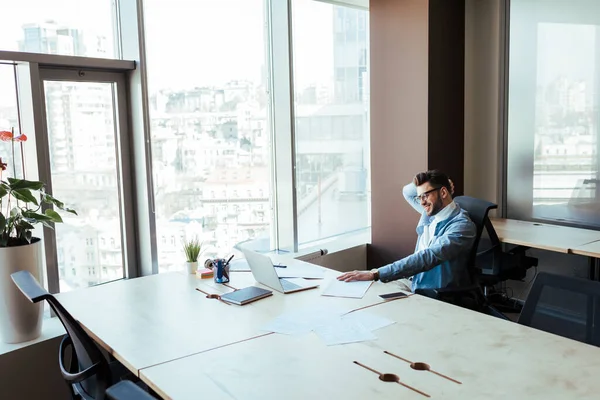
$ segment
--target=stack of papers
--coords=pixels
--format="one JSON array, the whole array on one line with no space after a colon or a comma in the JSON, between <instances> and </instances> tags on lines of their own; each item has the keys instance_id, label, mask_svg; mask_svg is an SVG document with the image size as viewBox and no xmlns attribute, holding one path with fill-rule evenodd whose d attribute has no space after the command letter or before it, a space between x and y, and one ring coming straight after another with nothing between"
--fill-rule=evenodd
<instances>
[{"instance_id":1,"label":"stack of papers","mask_svg":"<svg viewBox=\"0 0 600 400\"><path fill-rule=\"evenodd\" d=\"M290 335L304 334L314 331L327 346L373 340L377 338L372 331L391 325L394 321L363 311L348 313L338 309L308 308L282 314L261 328L266 331Z\"/></svg>"},{"instance_id":2,"label":"stack of papers","mask_svg":"<svg viewBox=\"0 0 600 400\"><path fill-rule=\"evenodd\" d=\"M325 296L346 297L351 298L362 298L366 293L369 288L373 282L371 281L354 281L350 282L338 281L337 279L333 279L328 286L323 292L322 295Z\"/></svg>"}]
</instances>

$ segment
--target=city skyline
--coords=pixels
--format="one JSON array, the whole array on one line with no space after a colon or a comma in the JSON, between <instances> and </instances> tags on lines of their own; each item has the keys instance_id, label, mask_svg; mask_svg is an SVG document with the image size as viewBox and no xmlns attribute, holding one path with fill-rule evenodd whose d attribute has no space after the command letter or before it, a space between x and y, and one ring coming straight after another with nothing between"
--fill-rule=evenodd
<instances>
[{"instance_id":1,"label":"city skyline","mask_svg":"<svg viewBox=\"0 0 600 400\"><path fill-rule=\"evenodd\" d=\"M179 268L182 261L181 240L198 235L208 248L205 256L214 257L229 253L239 244L251 241L257 250L271 250L272 213L270 108L265 78L264 19L257 9L262 0L238 2L246 7L253 7L254 15L244 15L244 6L232 12L221 6L210 7L212 24L205 25L204 30L220 26L209 36L199 35L195 25L182 23L172 27L158 22L178 15L177 6L187 3L179 1L166 13L148 3L147 15L156 14L161 20L146 19L148 39L148 74L158 256L160 273ZM296 141L299 238L301 244L369 226L368 165L368 20L366 12L306 1L295 2L294 45L297 137ZM78 198L73 207L80 211L79 217L65 219L65 224L56 230L61 290L95 284L122 276L123 253L119 209L119 192L114 125L109 115L114 106L106 83L45 82L46 112L53 191L65 198ZM50 24L22 24L23 38L18 41L19 50L76 55L105 54L110 42L73 26ZM322 27L315 28L314 9L321 10ZM196 66L194 57L220 61ZM313 63L320 53L330 54L321 63ZM243 59L228 68L223 67L228 60ZM174 59L186 67L172 71ZM239 68L250 72L247 76L236 75ZM235 34L219 36L219 32L230 32L233 25ZM86 196L76 196L73 190L83 191ZM180 50L172 41L179 40ZM197 17L194 24L203 25Z\"/></svg>"}]
</instances>

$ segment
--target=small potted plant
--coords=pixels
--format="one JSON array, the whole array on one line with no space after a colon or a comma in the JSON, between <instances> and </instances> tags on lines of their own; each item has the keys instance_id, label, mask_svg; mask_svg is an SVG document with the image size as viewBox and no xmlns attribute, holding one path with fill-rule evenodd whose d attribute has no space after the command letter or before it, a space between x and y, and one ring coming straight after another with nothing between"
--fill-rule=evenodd
<instances>
[{"instance_id":1,"label":"small potted plant","mask_svg":"<svg viewBox=\"0 0 600 400\"><path fill-rule=\"evenodd\" d=\"M196 238L188 240L184 240L183 245L184 251L186 258L186 268L189 274L195 274L198 268L198 258L202 251L202 243Z\"/></svg>"}]
</instances>

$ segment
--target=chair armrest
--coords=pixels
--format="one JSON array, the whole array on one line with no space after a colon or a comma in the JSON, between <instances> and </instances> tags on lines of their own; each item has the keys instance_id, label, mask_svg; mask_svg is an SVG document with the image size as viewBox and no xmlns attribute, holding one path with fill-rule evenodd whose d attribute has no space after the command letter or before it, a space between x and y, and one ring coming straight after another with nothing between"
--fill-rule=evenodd
<instances>
[{"instance_id":1,"label":"chair armrest","mask_svg":"<svg viewBox=\"0 0 600 400\"><path fill-rule=\"evenodd\" d=\"M499 245L495 245L478 253L475 255L478 257L484 256L498 250L501 246Z\"/></svg>"},{"instance_id":2,"label":"chair armrest","mask_svg":"<svg viewBox=\"0 0 600 400\"><path fill-rule=\"evenodd\" d=\"M76 359L76 355L73 349L71 359L71 367L68 371L64 366L65 354L67 347L72 346L71 338L67 335L65 335L62 340L59 347L59 363L60 369L64 379L69 383L73 383L80 382L93 376L97 371L99 364L100 363L96 363L82 371L76 373L72 373L71 370L74 365L77 365Z\"/></svg>"},{"instance_id":3,"label":"chair armrest","mask_svg":"<svg viewBox=\"0 0 600 400\"><path fill-rule=\"evenodd\" d=\"M127 380L124 380L108 388L106 391L107 398L111 400L156 400L156 398L152 396L131 381Z\"/></svg>"}]
</instances>

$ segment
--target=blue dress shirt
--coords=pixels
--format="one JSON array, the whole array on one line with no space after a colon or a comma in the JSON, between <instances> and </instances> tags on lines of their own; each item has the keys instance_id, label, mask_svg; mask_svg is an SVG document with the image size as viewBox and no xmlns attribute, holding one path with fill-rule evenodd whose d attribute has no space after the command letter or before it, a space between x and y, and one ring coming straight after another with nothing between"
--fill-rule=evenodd
<instances>
[{"instance_id":1,"label":"blue dress shirt","mask_svg":"<svg viewBox=\"0 0 600 400\"><path fill-rule=\"evenodd\" d=\"M433 237L429 237L429 246L419 250L419 244L424 230L429 228L433 217L428 217L419 201L415 199L417 195L416 186L412 183L404 186L403 193L404 197L414 209L422 214L416 230L418 237L415 253L395 262L379 268L379 276L381 281L386 282L413 276L412 287L413 292L418 289L434 289L450 287L463 287L471 284L471 279L468 269L469 256L476 237L476 226L470 219L467 212L463 210L456 204L444 220L437 220Z\"/></svg>"}]
</instances>

